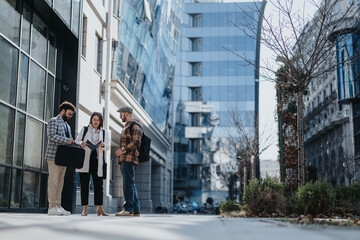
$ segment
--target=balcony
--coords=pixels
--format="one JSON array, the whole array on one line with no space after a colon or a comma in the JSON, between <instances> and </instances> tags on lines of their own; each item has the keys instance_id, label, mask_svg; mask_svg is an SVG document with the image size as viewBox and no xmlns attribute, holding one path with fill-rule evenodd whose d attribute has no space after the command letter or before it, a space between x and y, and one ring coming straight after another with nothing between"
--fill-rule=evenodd
<instances>
[{"instance_id":1,"label":"balcony","mask_svg":"<svg viewBox=\"0 0 360 240\"><path fill-rule=\"evenodd\" d=\"M195 138L202 138L204 133L205 135L206 133L206 128L204 127L186 127L185 130L185 138L190 138L188 139Z\"/></svg>"},{"instance_id":2,"label":"balcony","mask_svg":"<svg viewBox=\"0 0 360 240\"><path fill-rule=\"evenodd\" d=\"M339 111L328 117L327 119L323 120L314 127L309 130L305 135L304 133L304 141L306 142L311 140L324 134L330 130L331 130L348 121L349 121L350 114L350 110L348 109L344 109L341 111Z\"/></svg>"},{"instance_id":3,"label":"balcony","mask_svg":"<svg viewBox=\"0 0 360 240\"><path fill-rule=\"evenodd\" d=\"M214 105L212 105L204 104L203 102L199 101L191 101L189 102L185 102L185 111L189 113L210 113Z\"/></svg>"}]
</instances>

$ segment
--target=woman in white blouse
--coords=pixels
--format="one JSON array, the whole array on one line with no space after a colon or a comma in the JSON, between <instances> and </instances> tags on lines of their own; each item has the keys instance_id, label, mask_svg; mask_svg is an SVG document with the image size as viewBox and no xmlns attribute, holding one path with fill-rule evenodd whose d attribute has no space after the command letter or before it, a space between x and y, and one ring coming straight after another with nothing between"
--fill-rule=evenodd
<instances>
[{"instance_id":1,"label":"woman in white blouse","mask_svg":"<svg viewBox=\"0 0 360 240\"><path fill-rule=\"evenodd\" d=\"M80 216L87 216L88 212L88 205L89 189L90 175L92 176L94 187L94 202L96 206L98 204L97 215L108 216L103 209L103 188L104 170L106 173L104 157L104 152L110 149L110 144L108 132L103 129L103 118L101 113L95 112L91 116L90 123L87 127L83 127L76 140L76 143L85 149L84 163L82 168L75 171L79 172L81 191L81 203L84 209Z\"/></svg>"}]
</instances>

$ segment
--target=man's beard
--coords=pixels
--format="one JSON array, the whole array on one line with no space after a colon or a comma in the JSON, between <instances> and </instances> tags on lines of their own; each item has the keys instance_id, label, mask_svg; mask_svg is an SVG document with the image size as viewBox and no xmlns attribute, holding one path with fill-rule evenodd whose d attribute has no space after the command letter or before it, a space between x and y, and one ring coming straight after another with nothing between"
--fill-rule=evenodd
<instances>
[{"instance_id":1,"label":"man's beard","mask_svg":"<svg viewBox=\"0 0 360 240\"><path fill-rule=\"evenodd\" d=\"M64 114L62 117L62 119L65 121L63 122L67 122L69 118L65 115L67 114Z\"/></svg>"}]
</instances>

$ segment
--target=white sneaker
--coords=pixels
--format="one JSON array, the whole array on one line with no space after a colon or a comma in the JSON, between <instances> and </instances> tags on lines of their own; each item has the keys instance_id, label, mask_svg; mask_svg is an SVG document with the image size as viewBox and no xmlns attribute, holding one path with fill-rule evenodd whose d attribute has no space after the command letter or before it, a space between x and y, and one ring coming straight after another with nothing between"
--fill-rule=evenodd
<instances>
[{"instance_id":1,"label":"white sneaker","mask_svg":"<svg viewBox=\"0 0 360 240\"><path fill-rule=\"evenodd\" d=\"M71 215L71 212L67 211L63 208L60 206L61 207L57 207L58 211L63 215L67 215L65 216L70 215Z\"/></svg>"},{"instance_id":2,"label":"white sneaker","mask_svg":"<svg viewBox=\"0 0 360 240\"><path fill-rule=\"evenodd\" d=\"M48 215L58 215L56 216L64 215L64 213L60 212L58 208L56 206L52 208L49 208L48 211Z\"/></svg>"}]
</instances>

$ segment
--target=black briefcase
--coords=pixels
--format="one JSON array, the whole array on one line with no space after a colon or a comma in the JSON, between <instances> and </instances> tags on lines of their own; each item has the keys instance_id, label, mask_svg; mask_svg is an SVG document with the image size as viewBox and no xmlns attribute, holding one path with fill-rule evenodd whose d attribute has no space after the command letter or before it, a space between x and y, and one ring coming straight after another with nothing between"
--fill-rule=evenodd
<instances>
[{"instance_id":1,"label":"black briefcase","mask_svg":"<svg viewBox=\"0 0 360 240\"><path fill-rule=\"evenodd\" d=\"M57 150L55 158L55 164L57 165L70 167L77 168L79 169L83 167L85 152L85 150L75 145L59 145L57 149Z\"/></svg>"}]
</instances>

